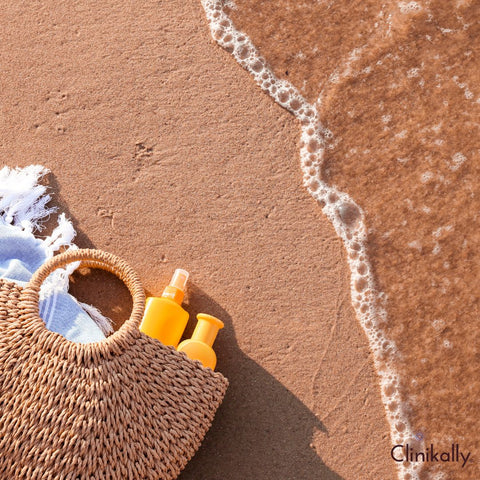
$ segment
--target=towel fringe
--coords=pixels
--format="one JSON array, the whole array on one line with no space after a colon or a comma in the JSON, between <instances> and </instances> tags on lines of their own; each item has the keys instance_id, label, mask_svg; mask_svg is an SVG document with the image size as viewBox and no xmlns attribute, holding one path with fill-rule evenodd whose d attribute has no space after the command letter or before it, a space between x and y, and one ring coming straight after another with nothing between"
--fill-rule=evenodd
<instances>
[{"instance_id":1,"label":"towel fringe","mask_svg":"<svg viewBox=\"0 0 480 480\"><path fill-rule=\"evenodd\" d=\"M10 224L19 228L25 231L31 232L43 229L43 220L57 211L57 207L47 207L46 205L52 197L46 193L47 187L38 183L49 171L45 167L38 165L31 165L24 168L10 168L6 166L0 170L0 221L6 225Z\"/></svg>"},{"instance_id":2,"label":"towel fringe","mask_svg":"<svg viewBox=\"0 0 480 480\"><path fill-rule=\"evenodd\" d=\"M0 169L0 223L32 234L44 230L44 223L50 218L51 214L58 211L58 207L46 207L52 197L47 192L48 187L39 183L42 178L50 172L47 168L40 165L32 165L22 168L18 167L12 168L6 166ZM76 235L72 222L62 212L58 217L58 224L50 235L44 238L42 242L47 259L52 257L60 248L70 249L79 248L72 242ZM58 269L45 280L41 293L41 298L49 297L59 291L68 292L69 276L79 267L79 261L68 265L62 269ZM113 330L111 320L102 315L100 311L93 306L81 303L83 308L105 334L110 334Z\"/></svg>"},{"instance_id":3,"label":"towel fringe","mask_svg":"<svg viewBox=\"0 0 480 480\"><path fill-rule=\"evenodd\" d=\"M114 329L113 330L112 322L110 318L106 317L101 313L99 309L94 306L82 302L78 302L80 306L84 309L89 316L93 319L105 336L107 336L112 333L113 333Z\"/></svg>"}]
</instances>

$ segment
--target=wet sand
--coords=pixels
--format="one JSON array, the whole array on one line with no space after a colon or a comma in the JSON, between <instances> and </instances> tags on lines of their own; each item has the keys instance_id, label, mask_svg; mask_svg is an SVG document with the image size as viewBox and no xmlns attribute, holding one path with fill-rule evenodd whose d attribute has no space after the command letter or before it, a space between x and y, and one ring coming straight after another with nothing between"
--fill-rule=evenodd
<instances>
[{"instance_id":1,"label":"wet sand","mask_svg":"<svg viewBox=\"0 0 480 480\"><path fill-rule=\"evenodd\" d=\"M81 2L69 7L54 1L22 6L12 1L0 6L3 27L0 46L2 60L0 146L4 164L11 166L41 163L53 170L49 179L55 203L72 218L78 233L78 246L105 249L123 257L138 271L149 294L159 294L176 266L188 269L193 277L186 305L192 317L201 310L219 316L227 324L217 340L218 367L230 380L229 392L202 447L180 478L185 479L343 479L388 480L396 478L396 469L389 456L391 445L371 353L351 306L347 263L343 247L329 222L303 187L298 156L299 125L292 116L260 92L249 76L212 40L200 2L152 2L134 5L129 2ZM129 312L128 294L111 276L95 273L89 278L77 277L73 290L83 300L97 305L119 325Z\"/></svg>"},{"instance_id":2,"label":"wet sand","mask_svg":"<svg viewBox=\"0 0 480 480\"><path fill-rule=\"evenodd\" d=\"M246 32L279 77L290 80L309 100L318 100L321 121L333 134L325 155L321 178L350 195L364 211L369 232L368 241L369 256L379 289L386 294L387 321L382 328L398 347L397 368L402 380L402 397L408 409L411 427L427 448L433 443L437 451L450 451L453 443L465 452L471 452L471 459L464 468L457 462L426 462L420 478L472 479L479 475L480 444L478 439L480 384L478 377L480 333L478 327L479 284L477 256L480 238L477 232L478 200L478 178L480 103L478 56L480 27L478 2L460 2L448 6L443 2L408 2L382 6L382 11L367 3L364 10L357 4L319 2L308 6L286 1L273 8L255 1L239 0L229 14L239 30Z\"/></svg>"}]
</instances>

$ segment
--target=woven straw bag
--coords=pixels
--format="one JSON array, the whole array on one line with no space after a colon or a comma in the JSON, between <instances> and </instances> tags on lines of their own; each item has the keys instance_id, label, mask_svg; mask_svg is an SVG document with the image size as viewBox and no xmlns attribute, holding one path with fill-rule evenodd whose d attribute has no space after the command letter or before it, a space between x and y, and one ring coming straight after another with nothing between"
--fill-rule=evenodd
<instances>
[{"instance_id":1,"label":"woven straw bag","mask_svg":"<svg viewBox=\"0 0 480 480\"><path fill-rule=\"evenodd\" d=\"M228 383L223 376L138 331L145 304L144 291L136 274L125 262L108 253L89 249L68 251L50 259L35 273L27 287L23 289L14 283L0 279L0 479L53 479L110 479L115 480L138 479L175 479L197 450L224 396ZM47 329L39 314L38 298L41 284L54 269L75 261L82 261L82 265L112 272L125 282L133 298L133 309L130 317L117 332L100 342L88 344L74 343Z\"/></svg>"}]
</instances>

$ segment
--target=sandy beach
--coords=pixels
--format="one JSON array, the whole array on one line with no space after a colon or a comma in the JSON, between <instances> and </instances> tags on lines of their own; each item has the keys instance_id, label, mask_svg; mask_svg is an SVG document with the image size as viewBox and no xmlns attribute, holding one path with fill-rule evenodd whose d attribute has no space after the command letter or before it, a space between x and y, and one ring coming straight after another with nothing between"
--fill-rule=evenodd
<instances>
[{"instance_id":1,"label":"sandy beach","mask_svg":"<svg viewBox=\"0 0 480 480\"><path fill-rule=\"evenodd\" d=\"M216 342L218 368L230 381L229 390L202 447L181 475L180 479L391 480L399 478L398 463L391 458L392 438L369 340L352 303L348 252L319 204L305 188L300 165L301 123L258 87L251 75L213 40L201 1L179 2L82 1L72 5L50 0L36 6L7 1L0 8L3 29L0 34L1 82L0 148L5 166L45 165L52 172L47 180L56 206L74 221L78 246L103 249L125 258L139 274L149 295L159 295L175 268L187 268L192 278L185 305L193 321L198 312L212 313L226 323ZM277 76L291 81L311 103L323 91L322 120L335 136L324 166L324 178L350 194L364 212L369 233L369 257L379 290L387 294L388 333L401 352L402 394L413 430L431 444L459 444L475 456L478 402L478 329L473 328L477 306L475 242L465 219L431 237L440 226L450 226L452 200L457 218L477 200L473 184L478 143L460 144L468 127L478 134L478 104L465 106L465 88L452 87L445 93L454 110L442 106L446 96L424 103L412 92L407 114L383 87L390 79L392 65L383 57L385 72L354 77L347 72L332 84L326 72L335 73L334 54L345 59L358 42L352 40L357 34L374 45L352 70L361 71L394 48L371 40L382 33L368 27L380 13L375 3L369 1L367 13L353 13L342 32L332 27L325 31L325 62L313 53L302 58L297 53L318 38L295 39L291 17L258 8L258 2L238 1L236 8L227 10L237 27L250 36ZM425 16L418 12L395 24L403 79L396 94L411 93L406 78L414 63L425 52L425 81L435 81L435 70L428 57L454 43L458 49L479 49L468 32L442 43L441 33L423 32ZM126 289L110 275L93 271L89 276L75 275L71 291L81 299L97 306L119 327L132 306ZM430 149L415 132L440 109L447 126L441 135L451 152L440 145L429 167L414 158L407 174L402 159L407 141L413 145L411 155ZM458 465L446 465L442 479L474 479L477 459L462 470ZM473 63L459 64L458 83L478 84L478 70ZM434 38L433 46L421 45L404 59L401 48L415 43L415 31ZM460 151L470 162L449 165L442 160ZM423 288L432 279L439 285L449 279L444 292ZM464 24L479 13L465 1ZM471 197L452 188L466 178ZM331 24L318 12L321 5L304 16ZM396 128L386 133L382 116L389 115ZM393 148L387 136L408 130ZM350 153L353 148L371 153L360 161ZM432 182L442 174L450 183L436 188ZM445 256L427 257L438 243ZM418 212L424 205L436 213L427 218ZM448 128L448 119L459 119L460 128ZM364 29L354 27L355 20L364 15ZM441 5L432 5L433 14L441 17ZM458 256L464 237L470 247ZM371 109L383 100L386 112ZM346 17L340 6L333 17ZM448 261L454 274L443 272ZM424 478L436 471L427 466ZM446 364L453 367L444 379ZM456 417L450 408L458 404Z\"/></svg>"}]
</instances>

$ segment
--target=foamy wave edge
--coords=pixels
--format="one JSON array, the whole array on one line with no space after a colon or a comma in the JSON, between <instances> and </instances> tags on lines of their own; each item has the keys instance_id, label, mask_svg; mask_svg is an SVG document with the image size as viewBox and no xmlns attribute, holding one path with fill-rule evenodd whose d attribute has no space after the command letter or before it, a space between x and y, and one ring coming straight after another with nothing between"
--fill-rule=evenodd
<instances>
[{"instance_id":1,"label":"foamy wave edge","mask_svg":"<svg viewBox=\"0 0 480 480\"><path fill-rule=\"evenodd\" d=\"M336 232L342 240L348 255L348 262L351 273L351 291L352 303L359 321L367 336L373 355L375 368L380 378L381 395L390 429L390 434L393 444L404 444L414 438L412 430L399 394L400 378L393 365L394 357L399 355L394 342L387 338L380 325L387 320L384 304L384 294L376 289L370 262L367 255L366 247L367 233L364 212L350 196L323 181L321 169L325 152L334 134L322 126L317 104L309 104L294 86L285 80L277 78L246 34L238 31L224 10L225 6L234 7L233 2L221 0L201 0L210 28L213 39L233 56L242 67L252 74L257 84L280 105L292 113L301 123L300 161L303 174L303 182L308 191L321 206L323 212L332 223ZM406 466L402 463L398 463L398 479L403 480L418 480L420 469L412 464Z\"/></svg>"}]
</instances>

